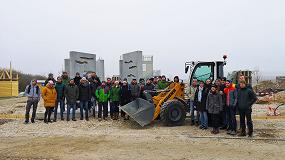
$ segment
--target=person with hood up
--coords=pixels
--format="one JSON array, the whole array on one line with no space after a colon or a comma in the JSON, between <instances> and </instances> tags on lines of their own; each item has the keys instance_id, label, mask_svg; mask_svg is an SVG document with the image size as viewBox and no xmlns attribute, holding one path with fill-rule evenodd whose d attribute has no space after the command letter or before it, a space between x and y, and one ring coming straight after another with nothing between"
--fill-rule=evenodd
<instances>
[{"instance_id":1,"label":"person with hood up","mask_svg":"<svg viewBox=\"0 0 285 160\"><path fill-rule=\"evenodd\" d=\"M211 133L214 134L218 134L219 132L219 117L220 113L223 109L223 105L222 98L221 94L217 91L217 87L216 85L212 85L211 89L208 95L206 103L206 109L211 116L212 120L211 119L213 129Z\"/></svg>"},{"instance_id":2,"label":"person with hood up","mask_svg":"<svg viewBox=\"0 0 285 160\"><path fill-rule=\"evenodd\" d=\"M103 81L100 87L97 89L95 94L98 100L98 120L101 121L102 119L102 110L103 112L103 119L106 120L107 120L108 114L108 101L110 97L110 91L108 87L104 81Z\"/></svg>"},{"instance_id":3,"label":"person with hood up","mask_svg":"<svg viewBox=\"0 0 285 160\"><path fill-rule=\"evenodd\" d=\"M29 115L31 108L32 107L33 107L31 121L33 123L35 123L36 112L38 104L38 103L40 100L41 95L41 91L38 85L37 84L37 80L32 80L30 84L26 87L25 92L25 94L28 98L26 107L25 120L25 124L28 124L29 122Z\"/></svg>"},{"instance_id":4,"label":"person with hood up","mask_svg":"<svg viewBox=\"0 0 285 160\"><path fill-rule=\"evenodd\" d=\"M46 110L44 116L44 122L47 123L52 123L51 118L50 120L52 112L56 104L57 94L56 89L54 87L54 82L51 80L50 80L47 85L43 88L42 93L42 97L44 101L44 106Z\"/></svg>"},{"instance_id":5,"label":"person with hood up","mask_svg":"<svg viewBox=\"0 0 285 160\"><path fill-rule=\"evenodd\" d=\"M88 112L89 112L88 109L88 104L91 98L91 89L89 83L86 78L87 77L83 77L81 80L79 87L79 92L80 108L80 120L83 120L84 118L83 114L84 115L83 111L85 111L85 117L86 121L89 121Z\"/></svg>"}]
</instances>

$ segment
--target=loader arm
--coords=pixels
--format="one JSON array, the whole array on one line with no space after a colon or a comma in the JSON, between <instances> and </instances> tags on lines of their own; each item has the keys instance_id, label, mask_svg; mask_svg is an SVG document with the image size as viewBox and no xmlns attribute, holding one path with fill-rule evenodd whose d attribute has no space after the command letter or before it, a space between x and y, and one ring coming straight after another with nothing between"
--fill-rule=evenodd
<instances>
[{"instance_id":1,"label":"loader arm","mask_svg":"<svg viewBox=\"0 0 285 160\"><path fill-rule=\"evenodd\" d=\"M153 120L157 119L160 114L161 108L162 106L166 101L175 99L175 97L182 98L184 98L184 84L180 83L171 83L169 87L164 90L166 90L165 92L161 92L158 96L155 96L153 97L155 109Z\"/></svg>"}]
</instances>

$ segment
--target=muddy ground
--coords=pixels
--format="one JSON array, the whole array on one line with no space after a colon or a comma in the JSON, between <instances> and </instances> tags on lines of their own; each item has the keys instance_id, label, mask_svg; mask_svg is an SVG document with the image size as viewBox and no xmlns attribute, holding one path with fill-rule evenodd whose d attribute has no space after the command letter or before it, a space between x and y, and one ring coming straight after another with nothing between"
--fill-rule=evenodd
<instances>
[{"instance_id":1,"label":"muddy ground","mask_svg":"<svg viewBox=\"0 0 285 160\"><path fill-rule=\"evenodd\" d=\"M210 135L210 129L205 131L200 130L196 127L190 126L188 118L184 126L176 127L166 127L162 125L158 121L149 126L142 128L133 121L114 121L110 120L100 122L96 119L91 119L89 122L83 121L72 122L60 121L50 124L45 124L41 121L36 121L36 123L25 125L22 119L7 120L2 118L0 121L0 159L108 159L164 159L172 159L176 160L195 159L264 159L268 160L273 159L284 159L285 155L285 121L284 116L274 117L266 117L266 109L262 111L266 106L257 105L254 109L254 113L255 117L254 122L255 130L253 138L239 138L226 135L225 130L216 136ZM0 100L0 113L15 114L23 113L25 99L22 98L18 99ZM281 109L281 115L285 114L283 106Z\"/></svg>"}]
</instances>

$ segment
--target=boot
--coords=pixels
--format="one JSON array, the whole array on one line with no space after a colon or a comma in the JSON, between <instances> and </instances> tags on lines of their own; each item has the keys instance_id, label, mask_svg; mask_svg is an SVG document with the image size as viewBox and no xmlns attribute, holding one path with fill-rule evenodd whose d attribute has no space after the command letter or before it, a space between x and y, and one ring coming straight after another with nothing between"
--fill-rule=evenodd
<instances>
[{"instance_id":1,"label":"boot","mask_svg":"<svg viewBox=\"0 0 285 160\"><path fill-rule=\"evenodd\" d=\"M119 120L119 113L117 113L116 118L116 120Z\"/></svg>"},{"instance_id":2,"label":"boot","mask_svg":"<svg viewBox=\"0 0 285 160\"><path fill-rule=\"evenodd\" d=\"M253 131L249 129L248 133L248 137L251 137L249 138L253 137Z\"/></svg>"},{"instance_id":3,"label":"boot","mask_svg":"<svg viewBox=\"0 0 285 160\"><path fill-rule=\"evenodd\" d=\"M230 135L234 136L238 133L234 130L232 131L231 131Z\"/></svg>"},{"instance_id":4,"label":"boot","mask_svg":"<svg viewBox=\"0 0 285 160\"><path fill-rule=\"evenodd\" d=\"M245 137L246 135L246 133L245 128L242 128L240 133L239 136L241 137Z\"/></svg>"},{"instance_id":5,"label":"boot","mask_svg":"<svg viewBox=\"0 0 285 160\"><path fill-rule=\"evenodd\" d=\"M113 120L116 120L116 113L114 113L113 118Z\"/></svg>"}]
</instances>

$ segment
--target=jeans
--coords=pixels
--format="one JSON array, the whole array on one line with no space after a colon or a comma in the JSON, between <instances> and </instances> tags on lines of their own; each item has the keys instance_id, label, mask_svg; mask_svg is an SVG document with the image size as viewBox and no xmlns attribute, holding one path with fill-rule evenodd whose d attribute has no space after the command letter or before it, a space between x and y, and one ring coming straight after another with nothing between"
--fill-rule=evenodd
<instances>
[{"instance_id":1,"label":"jeans","mask_svg":"<svg viewBox=\"0 0 285 160\"><path fill-rule=\"evenodd\" d=\"M240 124L242 131L245 131L246 126L245 123L245 117L247 121L248 132L251 133L253 132L253 124L251 115L252 111L252 109L249 109L245 110L239 110L240 118Z\"/></svg>"},{"instance_id":2,"label":"jeans","mask_svg":"<svg viewBox=\"0 0 285 160\"><path fill-rule=\"evenodd\" d=\"M191 117L191 121L194 122L195 121L194 108L194 101L190 100L189 101L190 113Z\"/></svg>"},{"instance_id":3,"label":"jeans","mask_svg":"<svg viewBox=\"0 0 285 160\"><path fill-rule=\"evenodd\" d=\"M35 120L36 112L38 104L38 99L34 99L30 98L32 99L29 98L27 102L26 109L25 118L25 122L29 122L29 115L32 105L33 107L32 116L31 121L34 121Z\"/></svg>"},{"instance_id":4,"label":"jeans","mask_svg":"<svg viewBox=\"0 0 285 160\"><path fill-rule=\"evenodd\" d=\"M57 117L58 105L60 105L60 114L61 118L63 118L63 114L65 110L65 106L64 101L63 99L59 99L56 101L56 105L54 109L54 120L57 120Z\"/></svg>"},{"instance_id":5,"label":"jeans","mask_svg":"<svg viewBox=\"0 0 285 160\"><path fill-rule=\"evenodd\" d=\"M228 115L230 115L229 119L230 117L229 124L229 129L233 131L236 131L237 129L236 113L236 107L232 106L228 107L230 108L230 114Z\"/></svg>"},{"instance_id":6,"label":"jeans","mask_svg":"<svg viewBox=\"0 0 285 160\"><path fill-rule=\"evenodd\" d=\"M72 117L73 121L75 118L75 114L76 104L68 104L67 107L67 120L70 120L70 111L72 108Z\"/></svg>"},{"instance_id":7,"label":"jeans","mask_svg":"<svg viewBox=\"0 0 285 160\"><path fill-rule=\"evenodd\" d=\"M85 118L87 121L88 117L88 107L89 101L81 101L80 104L80 119L83 120L83 109L85 112Z\"/></svg>"},{"instance_id":8,"label":"jeans","mask_svg":"<svg viewBox=\"0 0 285 160\"><path fill-rule=\"evenodd\" d=\"M108 116L108 102L99 102L98 105L98 118L102 118L102 109L103 111L103 118L107 118Z\"/></svg>"},{"instance_id":9,"label":"jeans","mask_svg":"<svg viewBox=\"0 0 285 160\"><path fill-rule=\"evenodd\" d=\"M114 113L114 103L110 101L109 100L110 108L110 116L113 117Z\"/></svg>"},{"instance_id":10,"label":"jeans","mask_svg":"<svg viewBox=\"0 0 285 160\"><path fill-rule=\"evenodd\" d=\"M226 107L225 105L224 110L222 113L222 123L223 127L229 127L230 121L230 109L227 105Z\"/></svg>"},{"instance_id":11,"label":"jeans","mask_svg":"<svg viewBox=\"0 0 285 160\"><path fill-rule=\"evenodd\" d=\"M112 102L111 107L111 111L114 115L114 113L119 113L119 102L118 101L114 101L115 102Z\"/></svg>"},{"instance_id":12,"label":"jeans","mask_svg":"<svg viewBox=\"0 0 285 160\"><path fill-rule=\"evenodd\" d=\"M201 126L205 127L206 129L208 126L208 119L207 112L206 111L202 111L201 113L200 111L200 120Z\"/></svg>"},{"instance_id":13,"label":"jeans","mask_svg":"<svg viewBox=\"0 0 285 160\"><path fill-rule=\"evenodd\" d=\"M91 99L92 108L93 116L95 119L96 108L97 104L96 99L97 98L93 97Z\"/></svg>"}]
</instances>

